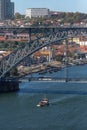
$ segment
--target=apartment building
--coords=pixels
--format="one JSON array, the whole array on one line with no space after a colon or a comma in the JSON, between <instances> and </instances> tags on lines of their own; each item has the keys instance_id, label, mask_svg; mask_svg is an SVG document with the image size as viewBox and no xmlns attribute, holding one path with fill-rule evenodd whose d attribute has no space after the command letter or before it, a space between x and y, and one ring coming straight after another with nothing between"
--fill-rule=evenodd
<instances>
[{"instance_id":1,"label":"apartment building","mask_svg":"<svg viewBox=\"0 0 87 130\"><path fill-rule=\"evenodd\" d=\"M25 17L30 17L28 18L37 17L46 17L47 16L48 18L49 14L49 9L47 8L28 8L27 10L26 8L26 13Z\"/></svg>"},{"instance_id":2,"label":"apartment building","mask_svg":"<svg viewBox=\"0 0 87 130\"><path fill-rule=\"evenodd\" d=\"M11 19L14 15L14 2L12 2L9 0L0 0L0 20Z\"/></svg>"}]
</instances>

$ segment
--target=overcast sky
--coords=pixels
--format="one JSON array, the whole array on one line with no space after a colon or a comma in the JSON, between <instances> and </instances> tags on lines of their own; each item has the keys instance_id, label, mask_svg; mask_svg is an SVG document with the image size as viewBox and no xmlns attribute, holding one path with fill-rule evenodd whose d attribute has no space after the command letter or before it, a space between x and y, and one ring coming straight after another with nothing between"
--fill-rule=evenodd
<instances>
[{"instance_id":1,"label":"overcast sky","mask_svg":"<svg viewBox=\"0 0 87 130\"><path fill-rule=\"evenodd\" d=\"M48 9L53 10L65 12L78 12L87 13L87 0L10 0L15 3L15 12L18 12L22 14L25 14L25 10L28 8L37 8L41 7L40 8L44 7L45 8L50 8Z\"/></svg>"}]
</instances>

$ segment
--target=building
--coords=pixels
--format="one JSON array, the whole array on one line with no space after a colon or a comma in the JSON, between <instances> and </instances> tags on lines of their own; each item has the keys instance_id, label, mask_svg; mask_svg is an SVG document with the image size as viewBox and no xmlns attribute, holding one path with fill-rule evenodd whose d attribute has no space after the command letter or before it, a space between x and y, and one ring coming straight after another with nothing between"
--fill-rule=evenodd
<instances>
[{"instance_id":1,"label":"building","mask_svg":"<svg viewBox=\"0 0 87 130\"><path fill-rule=\"evenodd\" d=\"M6 0L6 5L5 9L6 9L5 17L8 19L12 18L14 15L14 2L10 2L10 0ZM8 6L7 7L7 5L8 5Z\"/></svg>"},{"instance_id":2,"label":"building","mask_svg":"<svg viewBox=\"0 0 87 130\"><path fill-rule=\"evenodd\" d=\"M24 17L30 17L28 18L37 17L46 17L47 16L48 18L49 14L49 9L47 8L29 8L27 9L26 10L26 16Z\"/></svg>"},{"instance_id":3,"label":"building","mask_svg":"<svg viewBox=\"0 0 87 130\"><path fill-rule=\"evenodd\" d=\"M14 15L14 2L12 2L9 0L0 0L0 20L11 19Z\"/></svg>"},{"instance_id":4,"label":"building","mask_svg":"<svg viewBox=\"0 0 87 130\"><path fill-rule=\"evenodd\" d=\"M4 13L5 15L4 8L4 0L0 0L0 20L4 19Z\"/></svg>"},{"instance_id":5,"label":"building","mask_svg":"<svg viewBox=\"0 0 87 130\"><path fill-rule=\"evenodd\" d=\"M15 35L12 33L0 33L0 41L11 41L15 42L13 41L22 42L20 41L24 42L28 42L30 40L29 35L30 34L24 33L18 33Z\"/></svg>"}]
</instances>

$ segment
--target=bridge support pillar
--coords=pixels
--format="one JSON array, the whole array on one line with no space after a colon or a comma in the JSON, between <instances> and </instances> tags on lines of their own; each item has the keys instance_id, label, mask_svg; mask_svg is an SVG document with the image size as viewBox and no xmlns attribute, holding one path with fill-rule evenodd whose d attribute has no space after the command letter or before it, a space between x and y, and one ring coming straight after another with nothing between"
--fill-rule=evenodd
<instances>
[{"instance_id":1,"label":"bridge support pillar","mask_svg":"<svg viewBox=\"0 0 87 130\"><path fill-rule=\"evenodd\" d=\"M0 81L0 93L11 92L15 92L19 90L19 82L11 81Z\"/></svg>"}]
</instances>

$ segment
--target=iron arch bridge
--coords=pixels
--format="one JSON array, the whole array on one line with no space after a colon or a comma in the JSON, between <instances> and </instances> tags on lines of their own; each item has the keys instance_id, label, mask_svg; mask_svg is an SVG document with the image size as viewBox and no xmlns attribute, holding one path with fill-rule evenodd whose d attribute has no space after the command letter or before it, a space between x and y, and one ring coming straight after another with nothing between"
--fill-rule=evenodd
<instances>
[{"instance_id":1,"label":"iron arch bridge","mask_svg":"<svg viewBox=\"0 0 87 130\"><path fill-rule=\"evenodd\" d=\"M3 79L8 72L16 66L27 57L31 55L42 48L46 46L54 43L58 43L58 41L63 40L68 40L66 39L80 36L86 36L87 34L87 28L52 28L51 31L50 31L43 36L42 37L38 37L38 38L32 41L32 40L19 48L11 53L11 54L3 58L0 62L0 79Z\"/></svg>"}]
</instances>

